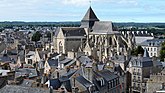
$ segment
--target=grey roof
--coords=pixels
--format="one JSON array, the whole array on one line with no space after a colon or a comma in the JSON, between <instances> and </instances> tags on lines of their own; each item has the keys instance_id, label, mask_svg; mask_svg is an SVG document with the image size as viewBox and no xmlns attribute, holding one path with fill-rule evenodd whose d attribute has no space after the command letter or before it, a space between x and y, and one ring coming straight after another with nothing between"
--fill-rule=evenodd
<instances>
[{"instance_id":1,"label":"grey roof","mask_svg":"<svg viewBox=\"0 0 165 93\"><path fill-rule=\"evenodd\" d=\"M152 67L153 66L153 62L151 58L147 57L144 57L136 58L135 57L131 59L132 66L135 67Z\"/></svg>"},{"instance_id":2,"label":"grey roof","mask_svg":"<svg viewBox=\"0 0 165 93\"><path fill-rule=\"evenodd\" d=\"M99 20L95 14L92 8L90 6L87 12L83 18L82 21L99 21Z\"/></svg>"},{"instance_id":3,"label":"grey roof","mask_svg":"<svg viewBox=\"0 0 165 93\"><path fill-rule=\"evenodd\" d=\"M115 62L122 63L126 62L126 59L124 55L116 55L118 56L113 56L111 59L111 61Z\"/></svg>"},{"instance_id":4,"label":"grey roof","mask_svg":"<svg viewBox=\"0 0 165 93\"><path fill-rule=\"evenodd\" d=\"M72 61L73 60L69 58L65 58L64 60L59 61L59 63L66 64Z\"/></svg>"},{"instance_id":5,"label":"grey roof","mask_svg":"<svg viewBox=\"0 0 165 93\"><path fill-rule=\"evenodd\" d=\"M93 84L91 82L86 79L82 76L81 75L75 78L80 84L81 84L87 88L91 86Z\"/></svg>"},{"instance_id":6,"label":"grey roof","mask_svg":"<svg viewBox=\"0 0 165 93\"><path fill-rule=\"evenodd\" d=\"M102 77L107 81L109 81L118 77L118 76L108 70L101 70L103 71L94 72L96 73L100 76Z\"/></svg>"},{"instance_id":7,"label":"grey roof","mask_svg":"<svg viewBox=\"0 0 165 93\"><path fill-rule=\"evenodd\" d=\"M8 63L13 62L14 62L14 59L13 59L6 54L5 54L1 57L0 58L0 62L10 62Z\"/></svg>"},{"instance_id":8,"label":"grey roof","mask_svg":"<svg viewBox=\"0 0 165 93\"><path fill-rule=\"evenodd\" d=\"M81 56L77 59L83 64L86 64L90 62L92 62L92 60L87 56Z\"/></svg>"},{"instance_id":9,"label":"grey roof","mask_svg":"<svg viewBox=\"0 0 165 93\"><path fill-rule=\"evenodd\" d=\"M50 93L49 89L43 88L41 88L37 87L39 88L29 87L25 87L17 85L6 85L6 86L1 89L0 88L0 93Z\"/></svg>"},{"instance_id":10,"label":"grey roof","mask_svg":"<svg viewBox=\"0 0 165 93\"><path fill-rule=\"evenodd\" d=\"M149 54L147 49L145 47L143 57L149 57Z\"/></svg>"},{"instance_id":11,"label":"grey roof","mask_svg":"<svg viewBox=\"0 0 165 93\"><path fill-rule=\"evenodd\" d=\"M36 82L34 80L24 79L21 85L19 86L27 87L31 87L33 83L34 82Z\"/></svg>"},{"instance_id":12,"label":"grey roof","mask_svg":"<svg viewBox=\"0 0 165 93\"><path fill-rule=\"evenodd\" d=\"M48 62L49 65L52 66L58 66L58 59L49 59Z\"/></svg>"},{"instance_id":13,"label":"grey roof","mask_svg":"<svg viewBox=\"0 0 165 93\"><path fill-rule=\"evenodd\" d=\"M50 85L51 87L52 85L53 89L59 90L57 89L60 88L61 84L61 83L59 79L51 79L50 81L49 79Z\"/></svg>"},{"instance_id":14,"label":"grey roof","mask_svg":"<svg viewBox=\"0 0 165 93\"><path fill-rule=\"evenodd\" d=\"M29 78L37 77L38 75L37 70L32 68L24 68L16 70L15 75L15 77L24 76L28 75Z\"/></svg>"},{"instance_id":15,"label":"grey roof","mask_svg":"<svg viewBox=\"0 0 165 93\"><path fill-rule=\"evenodd\" d=\"M97 67L98 65L98 69L99 71L104 69L105 65L106 64L98 64Z\"/></svg>"},{"instance_id":16,"label":"grey roof","mask_svg":"<svg viewBox=\"0 0 165 93\"><path fill-rule=\"evenodd\" d=\"M70 28L72 27L65 27L61 28L63 33L65 37L77 36L81 37L79 36L85 36L86 34L85 29L84 28L74 27Z\"/></svg>"},{"instance_id":17,"label":"grey roof","mask_svg":"<svg viewBox=\"0 0 165 93\"><path fill-rule=\"evenodd\" d=\"M165 40L165 39L151 39L147 40L141 43L142 46L153 46L158 47L156 46L161 46L161 42L162 44Z\"/></svg>"},{"instance_id":18,"label":"grey roof","mask_svg":"<svg viewBox=\"0 0 165 93\"><path fill-rule=\"evenodd\" d=\"M121 34L117 31L113 31L115 30L112 22L110 21L99 21L95 22L95 23L92 29L93 31L89 34Z\"/></svg>"},{"instance_id":19,"label":"grey roof","mask_svg":"<svg viewBox=\"0 0 165 93\"><path fill-rule=\"evenodd\" d=\"M73 69L70 69L69 72L66 73L59 78L59 79L61 82L68 81L70 78L77 70Z\"/></svg>"},{"instance_id":20,"label":"grey roof","mask_svg":"<svg viewBox=\"0 0 165 93\"><path fill-rule=\"evenodd\" d=\"M0 53L6 48L6 44L4 43L0 43Z\"/></svg>"}]
</instances>

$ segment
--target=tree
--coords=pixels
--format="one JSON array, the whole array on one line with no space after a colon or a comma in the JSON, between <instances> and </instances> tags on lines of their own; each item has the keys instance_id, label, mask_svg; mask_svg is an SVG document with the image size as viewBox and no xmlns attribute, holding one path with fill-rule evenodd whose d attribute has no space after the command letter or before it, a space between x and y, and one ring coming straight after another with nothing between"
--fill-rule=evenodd
<instances>
[{"instance_id":1,"label":"tree","mask_svg":"<svg viewBox=\"0 0 165 93\"><path fill-rule=\"evenodd\" d=\"M164 41L161 45L160 56L159 56L161 61L164 61L165 53L165 43Z\"/></svg>"},{"instance_id":2,"label":"tree","mask_svg":"<svg viewBox=\"0 0 165 93\"><path fill-rule=\"evenodd\" d=\"M41 36L42 36L40 32L38 30L37 32L33 34L32 39L32 41L36 41L35 42L39 41Z\"/></svg>"},{"instance_id":3,"label":"tree","mask_svg":"<svg viewBox=\"0 0 165 93\"><path fill-rule=\"evenodd\" d=\"M131 53L133 55L138 56L138 54L142 54L143 56L144 50L141 46L138 46L138 47L132 50Z\"/></svg>"}]
</instances>

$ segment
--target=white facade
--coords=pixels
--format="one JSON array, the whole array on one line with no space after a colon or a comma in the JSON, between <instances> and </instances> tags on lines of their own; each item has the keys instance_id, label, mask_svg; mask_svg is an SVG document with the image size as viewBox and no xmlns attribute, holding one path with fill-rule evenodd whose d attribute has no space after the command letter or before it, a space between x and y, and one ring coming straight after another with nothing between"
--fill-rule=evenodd
<instances>
[{"instance_id":1,"label":"white facade","mask_svg":"<svg viewBox=\"0 0 165 93\"><path fill-rule=\"evenodd\" d=\"M150 57L155 57L153 56L158 57L159 57L160 52L161 48L161 46L142 46L143 50L144 49L146 48L148 51Z\"/></svg>"},{"instance_id":2,"label":"white facade","mask_svg":"<svg viewBox=\"0 0 165 93\"><path fill-rule=\"evenodd\" d=\"M158 57L159 57L161 48L161 44L165 41L165 39L151 39L147 40L143 42L140 44L144 50L146 48L148 51L150 57L155 57L153 56Z\"/></svg>"}]
</instances>

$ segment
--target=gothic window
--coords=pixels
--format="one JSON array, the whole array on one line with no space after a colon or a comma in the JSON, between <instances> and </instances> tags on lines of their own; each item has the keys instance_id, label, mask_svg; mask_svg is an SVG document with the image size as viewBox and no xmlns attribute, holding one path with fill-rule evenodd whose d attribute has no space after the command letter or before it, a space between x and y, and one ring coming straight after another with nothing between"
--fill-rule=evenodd
<instances>
[{"instance_id":1,"label":"gothic window","mask_svg":"<svg viewBox=\"0 0 165 93\"><path fill-rule=\"evenodd\" d=\"M63 46L61 40L59 43L59 52L63 52Z\"/></svg>"},{"instance_id":2,"label":"gothic window","mask_svg":"<svg viewBox=\"0 0 165 93\"><path fill-rule=\"evenodd\" d=\"M109 40L109 45L112 45L112 38L110 36L109 38L108 42Z\"/></svg>"}]
</instances>

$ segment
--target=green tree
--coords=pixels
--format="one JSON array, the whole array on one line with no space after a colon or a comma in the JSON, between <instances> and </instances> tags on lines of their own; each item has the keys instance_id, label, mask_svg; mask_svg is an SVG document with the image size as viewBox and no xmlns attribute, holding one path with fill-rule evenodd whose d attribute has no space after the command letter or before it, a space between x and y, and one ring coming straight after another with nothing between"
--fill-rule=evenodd
<instances>
[{"instance_id":1,"label":"green tree","mask_svg":"<svg viewBox=\"0 0 165 93\"><path fill-rule=\"evenodd\" d=\"M41 36L42 36L40 32L38 30L37 32L33 34L32 39L32 41L36 41L35 42L39 41Z\"/></svg>"},{"instance_id":2,"label":"green tree","mask_svg":"<svg viewBox=\"0 0 165 93\"><path fill-rule=\"evenodd\" d=\"M163 42L161 46L160 55L161 56L159 56L161 61L164 61L165 55L165 42Z\"/></svg>"},{"instance_id":3,"label":"green tree","mask_svg":"<svg viewBox=\"0 0 165 93\"><path fill-rule=\"evenodd\" d=\"M131 53L133 55L138 56L138 54L142 54L143 56L144 50L141 46L138 46L138 47L132 50Z\"/></svg>"}]
</instances>

